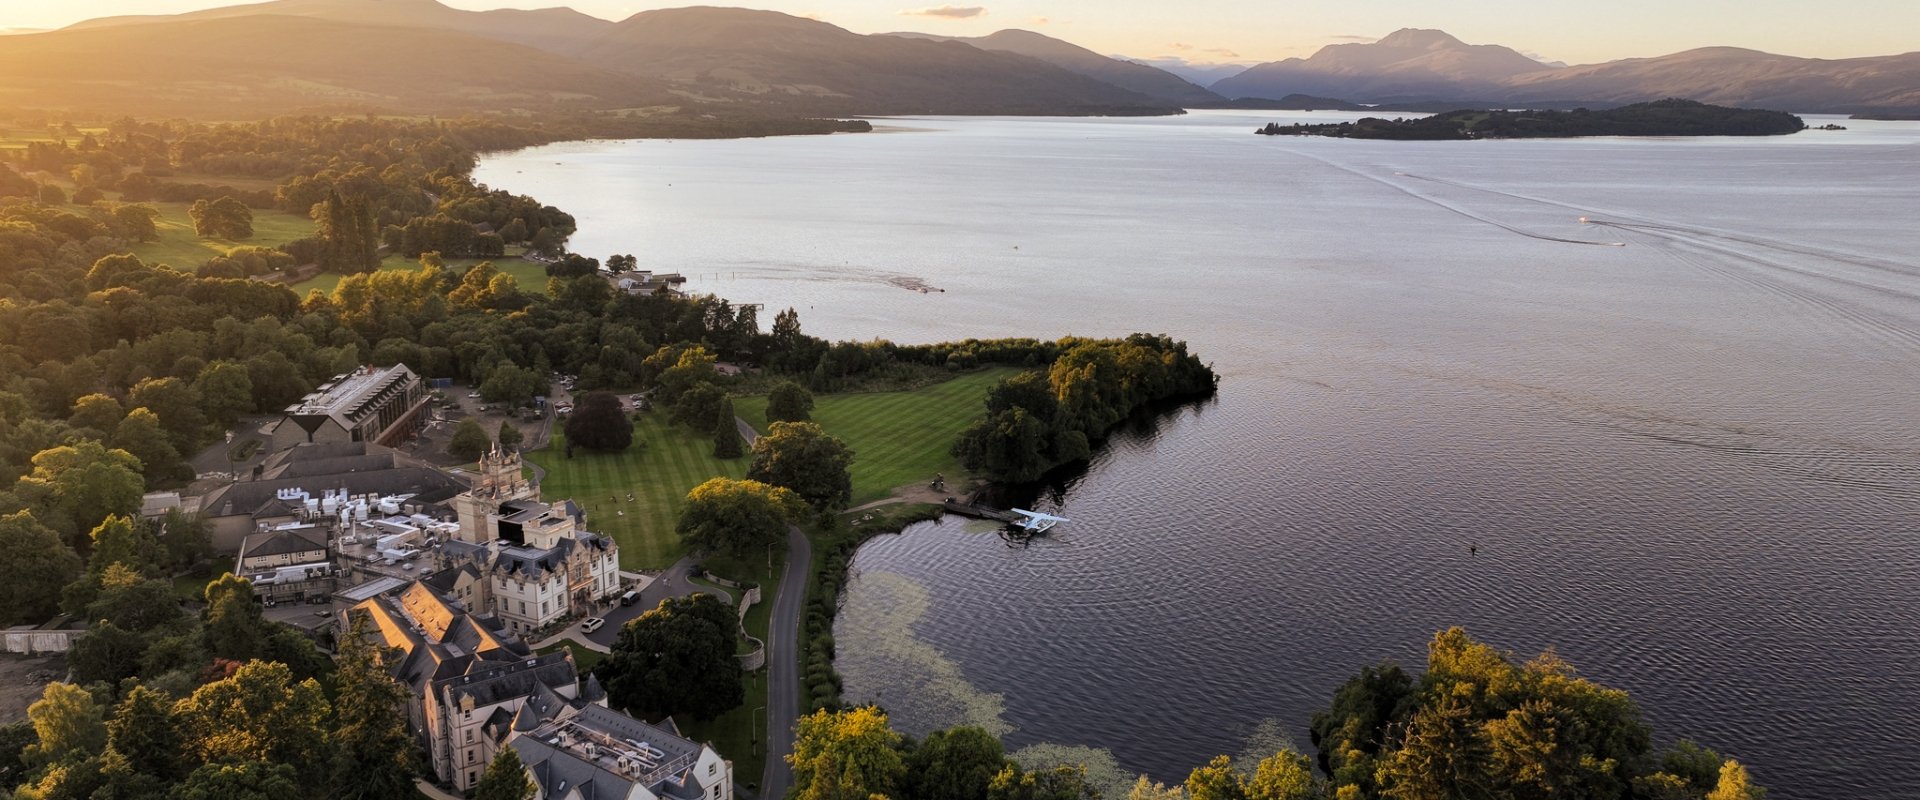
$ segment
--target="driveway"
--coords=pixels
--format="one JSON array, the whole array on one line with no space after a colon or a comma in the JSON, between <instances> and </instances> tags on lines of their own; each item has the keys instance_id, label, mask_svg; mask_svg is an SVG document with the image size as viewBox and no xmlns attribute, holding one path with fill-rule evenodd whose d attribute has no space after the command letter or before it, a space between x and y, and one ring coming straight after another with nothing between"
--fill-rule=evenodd
<instances>
[{"instance_id":1,"label":"driveway","mask_svg":"<svg viewBox=\"0 0 1920 800\"><path fill-rule=\"evenodd\" d=\"M786 759L793 749L794 731L800 711L797 641L801 606L811 565L811 543L798 527L790 527L788 534L788 553L770 620L768 648L769 678L768 688L767 757L760 796L766 798L784 798L792 780L792 770Z\"/></svg>"},{"instance_id":2,"label":"driveway","mask_svg":"<svg viewBox=\"0 0 1920 800\"><path fill-rule=\"evenodd\" d=\"M654 608L667 598L702 592L719 595L730 603L733 599L727 592L692 583L689 579L690 568L696 563L689 557L683 557L656 577L654 581L641 591L640 599L632 606L613 605L603 616L608 623L591 635L580 636L577 624L569 635L575 638L583 638L595 644L610 648L617 638L620 629L629 621Z\"/></svg>"}]
</instances>

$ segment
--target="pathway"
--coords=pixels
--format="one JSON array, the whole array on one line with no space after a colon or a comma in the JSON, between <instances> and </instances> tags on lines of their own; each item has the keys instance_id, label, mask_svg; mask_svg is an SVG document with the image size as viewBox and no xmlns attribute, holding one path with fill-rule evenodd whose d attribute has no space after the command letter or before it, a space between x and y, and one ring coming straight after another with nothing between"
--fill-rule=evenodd
<instances>
[{"instance_id":1,"label":"pathway","mask_svg":"<svg viewBox=\"0 0 1920 800\"><path fill-rule=\"evenodd\" d=\"M769 676L767 714L767 758L760 796L766 798L784 798L792 779L792 770L786 759L793 749L794 731L800 711L797 640L801 605L811 567L811 548L809 538L797 527L789 527L788 552L769 624L768 651Z\"/></svg>"}]
</instances>

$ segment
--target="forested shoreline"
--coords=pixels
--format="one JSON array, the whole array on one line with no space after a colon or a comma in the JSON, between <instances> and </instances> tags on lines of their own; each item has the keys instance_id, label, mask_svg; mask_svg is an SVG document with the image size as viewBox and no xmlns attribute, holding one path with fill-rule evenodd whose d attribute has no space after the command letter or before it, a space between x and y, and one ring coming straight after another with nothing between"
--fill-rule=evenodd
<instances>
[{"instance_id":1,"label":"forested shoreline","mask_svg":"<svg viewBox=\"0 0 1920 800\"><path fill-rule=\"evenodd\" d=\"M1800 117L1784 112L1716 106L1688 100L1670 99L1599 110L1580 108L1567 111L1549 110L1456 110L1415 119L1366 117L1353 122L1283 126L1273 122L1255 131L1262 135L1313 136L1361 139L1408 140L1446 140L1589 137L1594 136L1758 136L1791 134L1806 129Z\"/></svg>"},{"instance_id":2,"label":"forested shoreline","mask_svg":"<svg viewBox=\"0 0 1920 800\"><path fill-rule=\"evenodd\" d=\"M407 364L423 374L473 384L491 401L518 403L545 392L548 374L579 375L579 391L650 386L691 426L713 423L730 384L712 371L716 359L753 363L818 391L842 390L879 377L969 370L988 363L1030 368L992 391L985 420L955 447L984 477L1024 480L1087 454L1116 424L1148 403L1212 393L1218 377L1179 341L1141 333L1119 340L978 340L930 345L827 341L804 333L792 308L762 332L757 310L716 298L615 292L592 258L564 250L575 220L559 209L472 182L478 153L622 131L622 121L600 117L536 124L300 117L228 126L127 120L22 150L0 168L0 565L13 579L0 588L0 615L11 625L66 611L92 625L70 653L71 683L51 683L24 723L0 727L0 780L18 799L400 797L418 771L393 684L375 653L350 634L333 660L289 627L263 619L244 579L211 580L192 609L178 602L170 577L210 566L204 535L189 518L134 522L143 490L179 486L193 475L185 461L246 415L276 411L334 375L365 365ZM908 800L1092 800L1099 795L1067 770L1015 770L983 756L963 773L945 772L937 747L888 735L883 717L839 707L837 689L803 725L795 765L802 800L895 796ZM130 250L155 234L143 196L195 203L194 227L243 241L256 210L309 214L317 233L279 247L242 248L197 263L151 264ZM1415 694L1389 679L1393 708L1325 741L1385 744L1367 757L1396 764L1435 714L1482 765L1482 737L1534 698L1516 693L1457 714L1444 705L1424 718L1427 683ZM1427 796L1396 773L1337 787L1315 776L1301 754L1239 770L1208 764L1180 791L1213 800ZM1592 751L1621 758L1591 797L1708 797L1692 778L1639 795L1652 758L1631 736L1627 747ZM491 255L509 246L552 255L544 292L529 291L488 261L456 270L448 257ZM860 732L883 769L867 788L849 795L839 748L811 746L837 730ZM308 259L344 276L332 291L296 292L253 277ZM1476 766L1487 780L1589 774L1585 759ZM1579 710L1526 730L1534 737L1558 736L1556 724L1585 724ZM381 248L415 258L412 268L376 270ZM1322 753L1336 779L1368 761ZM845 503L844 493L831 487L809 500L827 510ZM1169 798L1173 789L1143 785L1138 800ZM238 190L217 182L222 177L275 188ZM948 737L986 754L977 735Z\"/></svg>"}]
</instances>

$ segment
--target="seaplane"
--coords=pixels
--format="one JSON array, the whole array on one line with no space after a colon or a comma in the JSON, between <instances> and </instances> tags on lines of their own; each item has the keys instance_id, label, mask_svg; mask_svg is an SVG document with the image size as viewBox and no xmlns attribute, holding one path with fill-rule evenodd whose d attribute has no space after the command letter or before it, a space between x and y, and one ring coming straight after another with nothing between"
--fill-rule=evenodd
<instances>
[{"instance_id":1,"label":"seaplane","mask_svg":"<svg viewBox=\"0 0 1920 800\"><path fill-rule=\"evenodd\" d=\"M1030 536L1044 534L1060 523L1071 521L1067 518L1016 508L1010 510L1024 519L1010 523L1019 529L1024 534Z\"/></svg>"}]
</instances>

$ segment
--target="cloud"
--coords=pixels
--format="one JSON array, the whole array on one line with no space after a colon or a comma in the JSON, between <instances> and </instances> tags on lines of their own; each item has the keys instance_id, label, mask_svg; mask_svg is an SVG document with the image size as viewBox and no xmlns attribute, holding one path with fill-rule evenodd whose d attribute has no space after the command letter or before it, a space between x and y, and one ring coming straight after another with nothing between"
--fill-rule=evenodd
<instances>
[{"instance_id":1,"label":"cloud","mask_svg":"<svg viewBox=\"0 0 1920 800\"><path fill-rule=\"evenodd\" d=\"M898 13L908 16L919 16L950 19L966 19L980 17L986 15L987 11L983 6L961 6L943 5L939 6L912 10L904 10Z\"/></svg>"},{"instance_id":2,"label":"cloud","mask_svg":"<svg viewBox=\"0 0 1920 800\"><path fill-rule=\"evenodd\" d=\"M1047 25L1051 23L1051 19L1045 16L1035 16L1029 19L1030 24L1038 26Z\"/></svg>"},{"instance_id":3,"label":"cloud","mask_svg":"<svg viewBox=\"0 0 1920 800\"><path fill-rule=\"evenodd\" d=\"M1170 48L1176 51L1188 51L1193 49L1193 45L1183 42L1174 42L1169 45Z\"/></svg>"},{"instance_id":4,"label":"cloud","mask_svg":"<svg viewBox=\"0 0 1920 800\"><path fill-rule=\"evenodd\" d=\"M1240 54L1228 48L1209 48L1201 51L1201 52L1212 55L1230 59L1235 59L1240 58Z\"/></svg>"},{"instance_id":5,"label":"cloud","mask_svg":"<svg viewBox=\"0 0 1920 800\"><path fill-rule=\"evenodd\" d=\"M1377 41L1381 37L1373 36L1349 35L1335 35L1327 38L1339 41L1364 42L1370 43Z\"/></svg>"}]
</instances>

